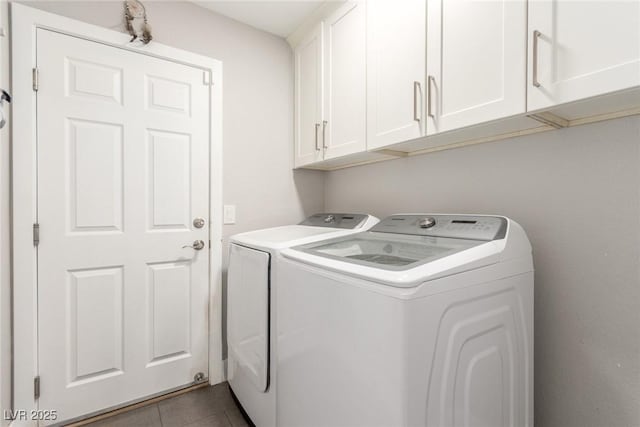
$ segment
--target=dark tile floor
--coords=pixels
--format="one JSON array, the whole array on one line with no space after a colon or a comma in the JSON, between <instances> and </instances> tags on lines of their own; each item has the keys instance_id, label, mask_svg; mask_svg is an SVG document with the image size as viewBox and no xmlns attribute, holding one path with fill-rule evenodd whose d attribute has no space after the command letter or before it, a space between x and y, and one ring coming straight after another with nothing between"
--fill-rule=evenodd
<instances>
[{"instance_id":1,"label":"dark tile floor","mask_svg":"<svg viewBox=\"0 0 640 427\"><path fill-rule=\"evenodd\" d=\"M223 383L210 387L203 388L168 399L103 420L88 424L91 427L240 427L248 427L249 425L238 408L232 396L227 383Z\"/></svg>"}]
</instances>

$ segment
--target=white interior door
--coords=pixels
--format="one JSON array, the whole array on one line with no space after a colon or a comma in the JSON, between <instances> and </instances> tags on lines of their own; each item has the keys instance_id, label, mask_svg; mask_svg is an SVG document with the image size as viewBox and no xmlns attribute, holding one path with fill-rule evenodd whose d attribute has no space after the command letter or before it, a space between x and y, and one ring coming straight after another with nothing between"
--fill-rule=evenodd
<instances>
[{"instance_id":1,"label":"white interior door","mask_svg":"<svg viewBox=\"0 0 640 427\"><path fill-rule=\"evenodd\" d=\"M427 68L428 80L427 113L427 135L434 134L524 113L526 106L526 50L527 4L525 0L496 0L488 1L466 0L428 0Z\"/></svg>"},{"instance_id":2,"label":"white interior door","mask_svg":"<svg viewBox=\"0 0 640 427\"><path fill-rule=\"evenodd\" d=\"M324 105L322 139L325 151L325 160L366 150L366 17L364 1L349 1L325 20L324 41L325 66Z\"/></svg>"},{"instance_id":3,"label":"white interior door","mask_svg":"<svg viewBox=\"0 0 640 427\"><path fill-rule=\"evenodd\" d=\"M208 329L207 325L209 252L209 92L200 69L45 30L37 30L37 59L40 81L37 97L38 155L38 221L41 229L38 251L38 367L41 380L40 408L58 408L60 420L73 418L191 383L198 372L208 376ZM202 250L181 247L197 240L207 243ZM194 227L194 217L206 218L203 228Z\"/></svg>"}]
</instances>

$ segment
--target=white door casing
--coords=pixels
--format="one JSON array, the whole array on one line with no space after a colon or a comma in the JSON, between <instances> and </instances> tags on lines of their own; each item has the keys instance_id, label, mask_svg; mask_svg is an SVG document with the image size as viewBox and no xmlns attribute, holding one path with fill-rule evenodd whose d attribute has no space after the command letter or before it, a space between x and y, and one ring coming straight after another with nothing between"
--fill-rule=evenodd
<instances>
[{"instance_id":1,"label":"white door casing","mask_svg":"<svg viewBox=\"0 0 640 427\"><path fill-rule=\"evenodd\" d=\"M323 26L321 22L297 45L294 51L295 71L295 115L294 119L295 135L295 167L300 167L323 159L323 154L321 138L323 91Z\"/></svg>"},{"instance_id":2,"label":"white door casing","mask_svg":"<svg viewBox=\"0 0 640 427\"><path fill-rule=\"evenodd\" d=\"M327 18L324 22L324 106L322 136L325 160L364 151L366 147L366 5L364 1L349 1Z\"/></svg>"},{"instance_id":3,"label":"white door casing","mask_svg":"<svg viewBox=\"0 0 640 427\"><path fill-rule=\"evenodd\" d=\"M400 2L385 0L368 0L367 5L367 148L371 150L423 136L424 128L424 107L423 96L425 87L426 27L426 0L404 0Z\"/></svg>"},{"instance_id":4,"label":"white door casing","mask_svg":"<svg viewBox=\"0 0 640 427\"><path fill-rule=\"evenodd\" d=\"M640 85L640 2L620 0L603 1L541 0L528 0L528 53L529 57L527 106L529 111L539 110L547 107L626 89Z\"/></svg>"},{"instance_id":5,"label":"white door casing","mask_svg":"<svg viewBox=\"0 0 640 427\"><path fill-rule=\"evenodd\" d=\"M12 3L13 34L13 91L21 100L14 104L14 162L14 306L22 308L15 316L15 338L14 407L28 410L60 408L58 421L93 410L98 395L100 409L190 383L197 372L208 373L211 384L223 380L220 333L206 331L220 331L221 141L221 62L155 43L146 47L129 44L126 35ZM31 67L36 67L36 33L43 48L39 49L38 144L42 151L36 151L36 93L32 91ZM197 239L215 243L198 253L180 247ZM32 244L32 225L40 220L41 240L38 250ZM34 399L33 378L42 374L40 401ZM197 231L190 223L195 215L204 217L207 225ZM40 288L36 279L36 253L40 255ZM37 355L39 346L53 345L53 351ZM75 400L71 406L54 402L55 398ZM60 45L43 46L55 39L65 39ZM50 334L62 325L63 329L57 338ZM36 158L41 162L36 183ZM192 285L187 293L179 283ZM36 193L37 184L41 186L40 198ZM47 62L58 64L49 69Z\"/></svg>"},{"instance_id":6,"label":"white door casing","mask_svg":"<svg viewBox=\"0 0 640 427\"><path fill-rule=\"evenodd\" d=\"M485 1L465 0L428 0L427 43L427 108L426 133L430 135L524 113L526 106L526 0Z\"/></svg>"}]
</instances>

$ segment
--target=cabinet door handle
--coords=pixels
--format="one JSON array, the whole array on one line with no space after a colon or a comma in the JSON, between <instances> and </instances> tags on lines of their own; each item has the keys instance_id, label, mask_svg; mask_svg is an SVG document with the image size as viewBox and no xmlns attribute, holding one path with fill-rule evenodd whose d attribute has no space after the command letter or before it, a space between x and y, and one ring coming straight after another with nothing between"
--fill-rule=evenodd
<instances>
[{"instance_id":1,"label":"cabinet door handle","mask_svg":"<svg viewBox=\"0 0 640 427\"><path fill-rule=\"evenodd\" d=\"M435 118L435 116L432 109L432 98L433 88L432 83L435 83L435 79L433 76L429 75L427 78L428 91L427 100L427 113L428 117L433 118Z\"/></svg>"},{"instance_id":2,"label":"cabinet door handle","mask_svg":"<svg viewBox=\"0 0 640 427\"><path fill-rule=\"evenodd\" d=\"M322 124L322 134L323 148L325 149L329 148L326 142L326 128L328 123L325 119Z\"/></svg>"},{"instance_id":3,"label":"cabinet door handle","mask_svg":"<svg viewBox=\"0 0 640 427\"><path fill-rule=\"evenodd\" d=\"M414 121L416 121L420 122L421 118L419 114L418 101L419 93L421 93L421 85L419 81L414 81L413 84L413 117Z\"/></svg>"},{"instance_id":4,"label":"cabinet door handle","mask_svg":"<svg viewBox=\"0 0 640 427\"><path fill-rule=\"evenodd\" d=\"M320 124L319 123L315 123L315 147L316 151L320 151L320 148L318 144L318 130L320 126Z\"/></svg>"},{"instance_id":5,"label":"cabinet door handle","mask_svg":"<svg viewBox=\"0 0 640 427\"><path fill-rule=\"evenodd\" d=\"M538 80L538 41L541 35L540 31L534 29L533 33L532 60L532 83L534 87L539 87L541 86Z\"/></svg>"}]
</instances>

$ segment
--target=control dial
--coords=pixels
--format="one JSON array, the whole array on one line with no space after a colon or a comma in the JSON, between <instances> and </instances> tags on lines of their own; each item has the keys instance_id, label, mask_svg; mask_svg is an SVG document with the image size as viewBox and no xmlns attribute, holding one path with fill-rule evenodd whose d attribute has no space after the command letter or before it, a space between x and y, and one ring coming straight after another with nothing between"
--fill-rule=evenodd
<instances>
[{"instance_id":1,"label":"control dial","mask_svg":"<svg viewBox=\"0 0 640 427\"><path fill-rule=\"evenodd\" d=\"M324 222L326 223L330 223L335 222L335 216L333 215L328 215L324 218Z\"/></svg>"},{"instance_id":2,"label":"control dial","mask_svg":"<svg viewBox=\"0 0 640 427\"><path fill-rule=\"evenodd\" d=\"M435 218L431 217L424 217L426 218L421 218L418 223L419 227L423 229L427 229L433 227L436 223L436 222Z\"/></svg>"}]
</instances>

